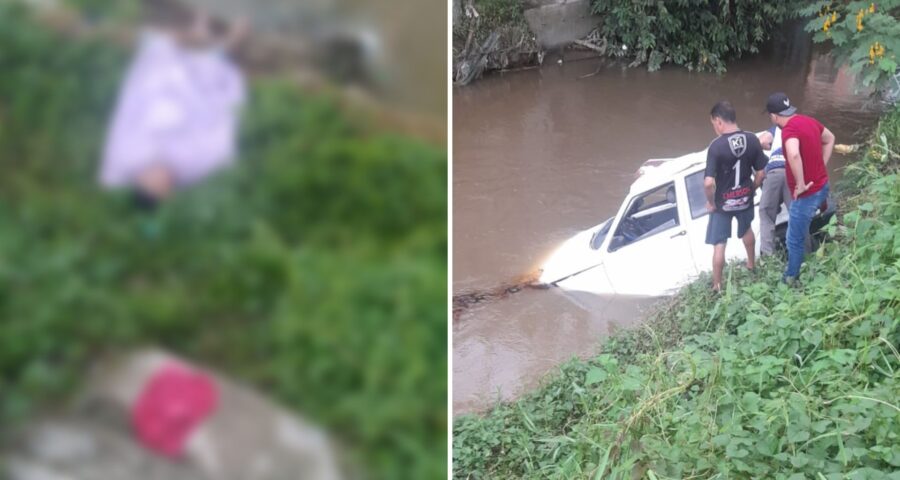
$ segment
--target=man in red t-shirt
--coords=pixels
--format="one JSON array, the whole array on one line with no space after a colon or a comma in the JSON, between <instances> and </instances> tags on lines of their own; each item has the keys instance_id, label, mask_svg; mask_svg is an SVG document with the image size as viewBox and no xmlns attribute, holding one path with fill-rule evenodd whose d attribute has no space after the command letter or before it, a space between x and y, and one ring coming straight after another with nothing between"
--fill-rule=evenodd
<instances>
[{"instance_id":1,"label":"man in red t-shirt","mask_svg":"<svg viewBox=\"0 0 900 480\"><path fill-rule=\"evenodd\" d=\"M786 94L779 92L769 96L766 107L772 122L781 128L784 151L787 164L786 179L794 200L789 209L789 218L786 239L788 254L788 264L782 280L792 284L798 276L804 257L804 245L812 219L820 205L825 204L829 191L829 181L826 166L831 156L835 140L834 135L818 121L808 116L797 114L797 110L791 103Z\"/></svg>"}]
</instances>

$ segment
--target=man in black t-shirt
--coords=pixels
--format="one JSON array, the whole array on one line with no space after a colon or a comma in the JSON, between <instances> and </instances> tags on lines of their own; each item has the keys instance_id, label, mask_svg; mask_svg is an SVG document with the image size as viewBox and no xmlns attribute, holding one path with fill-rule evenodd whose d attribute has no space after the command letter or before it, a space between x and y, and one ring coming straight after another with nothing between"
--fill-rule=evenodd
<instances>
[{"instance_id":1,"label":"man in black t-shirt","mask_svg":"<svg viewBox=\"0 0 900 480\"><path fill-rule=\"evenodd\" d=\"M730 102L720 101L711 110L711 122L718 137L709 145L704 183L708 210L710 214L706 237L706 243L714 246L713 265L713 289L717 291L721 289L722 272L724 267L726 241L731 235L732 219L737 219L738 227L737 236L741 238L747 251L747 268L752 270L755 265L755 235L750 227L754 216L753 200L755 191L761 185L764 175L764 168L768 160L755 134L740 130L736 123L736 113Z\"/></svg>"}]
</instances>

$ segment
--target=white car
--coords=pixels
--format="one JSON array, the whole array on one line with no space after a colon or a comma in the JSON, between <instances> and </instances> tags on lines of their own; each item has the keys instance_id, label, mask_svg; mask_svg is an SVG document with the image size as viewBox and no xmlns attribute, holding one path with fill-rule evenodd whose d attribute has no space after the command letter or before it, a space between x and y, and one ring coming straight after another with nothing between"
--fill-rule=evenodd
<instances>
[{"instance_id":1,"label":"white car","mask_svg":"<svg viewBox=\"0 0 900 480\"><path fill-rule=\"evenodd\" d=\"M539 282L569 290L595 293L657 296L674 294L681 287L695 279L702 272L711 271L713 247L705 243L708 216L704 186L706 150L672 159L646 161L639 171L640 176L632 185L616 216L594 227L576 234L559 247L543 265ZM746 259L746 251L739 238L731 237L726 246L726 260ZM833 202L829 201L828 211L818 214L810 231L818 231L834 213ZM761 193L758 189L754 201L756 214L751 226L757 238L756 251L759 255L759 202ZM783 238L788 215L783 205L776 221L776 233Z\"/></svg>"}]
</instances>

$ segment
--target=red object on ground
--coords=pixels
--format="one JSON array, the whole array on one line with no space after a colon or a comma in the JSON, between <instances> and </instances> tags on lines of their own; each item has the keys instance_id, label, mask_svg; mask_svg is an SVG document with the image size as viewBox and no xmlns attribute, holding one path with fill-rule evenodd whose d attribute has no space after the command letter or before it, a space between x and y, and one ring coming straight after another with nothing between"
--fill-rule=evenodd
<instances>
[{"instance_id":1,"label":"red object on ground","mask_svg":"<svg viewBox=\"0 0 900 480\"><path fill-rule=\"evenodd\" d=\"M170 458L177 458L181 456L186 442L191 433L210 415L214 412L218 402L218 391L214 382L209 376L182 365L173 362L158 369L147 382L132 409L132 422L140 442L152 451Z\"/></svg>"}]
</instances>

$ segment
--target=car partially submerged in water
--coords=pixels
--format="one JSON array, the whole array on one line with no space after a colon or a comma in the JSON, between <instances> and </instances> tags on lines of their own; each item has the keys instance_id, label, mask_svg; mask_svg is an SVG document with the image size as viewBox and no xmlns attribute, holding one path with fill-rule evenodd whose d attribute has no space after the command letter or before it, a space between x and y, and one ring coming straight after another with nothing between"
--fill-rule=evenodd
<instances>
[{"instance_id":1,"label":"car partially submerged in water","mask_svg":"<svg viewBox=\"0 0 900 480\"><path fill-rule=\"evenodd\" d=\"M575 235L561 245L543 265L540 277L541 284L558 286L564 289L602 294L616 294L658 296L672 294L703 272L711 271L713 247L705 243L708 216L704 186L706 150L671 159L649 160L639 170L639 176L632 185L616 216ZM746 251L740 239L731 237L726 246L726 260L746 260ZM810 232L818 232L834 215L834 202L830 201L826 212L817 212ZM761 192L757 189L753 208L757 210L751 227L757 238L755 253L759 256L759 204ZM783 241L788 216L783 204L776 221L776 234Z\"/></svg>"}]
</instances>

